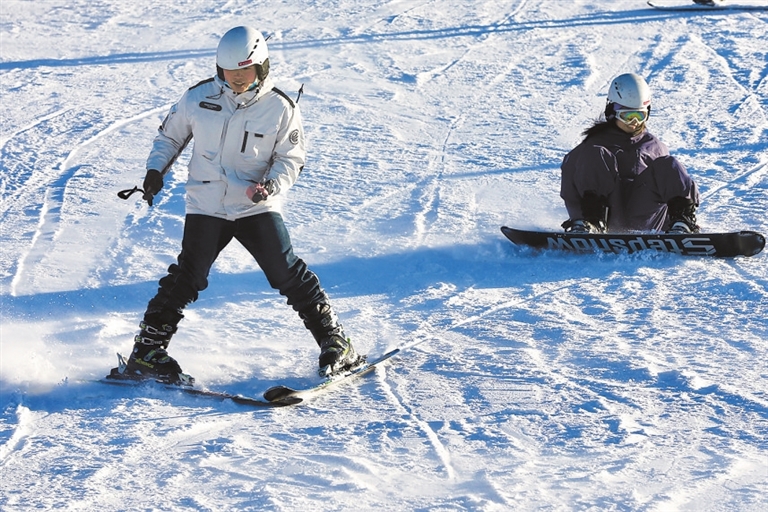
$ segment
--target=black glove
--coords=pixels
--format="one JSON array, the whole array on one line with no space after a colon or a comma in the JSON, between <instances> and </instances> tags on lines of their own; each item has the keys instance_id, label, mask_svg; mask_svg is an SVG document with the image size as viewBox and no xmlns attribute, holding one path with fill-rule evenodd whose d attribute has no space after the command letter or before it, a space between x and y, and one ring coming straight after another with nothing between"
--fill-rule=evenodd
<instances>
[{"instance_id":1,"label":"black glove","mask_svg":"<svg viewBox=\"0 0 768 512\"><path fill-rule=\"evenodd\" d=\"M151 206L153 205L153 198L162 188L164 184L162 175L159 171L152 169L147 171L142 187L144 191L143 199Z\"/></svg>"},{"instance_id":2,"label":"black glove","mask_svg":"<svg viewBox=\"0 0 768 512\"><path fill-rule=\"evenodd\" d=\"M267 199L271 195L277 193L278 187L275 179L270 179L262 183L256 183L249 186L245 194L255 203L258 203Z\"/></svg>"}]
</instances>

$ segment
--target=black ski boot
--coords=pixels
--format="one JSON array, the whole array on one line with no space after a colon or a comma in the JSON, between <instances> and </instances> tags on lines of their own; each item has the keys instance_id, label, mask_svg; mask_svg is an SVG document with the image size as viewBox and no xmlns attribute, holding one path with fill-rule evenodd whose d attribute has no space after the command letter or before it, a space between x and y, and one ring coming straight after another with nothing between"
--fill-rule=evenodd
<instances>
[{"instance_id":1,"label":"black ski boot","mask_svg":"<svg viewBox=\"0 0 768 512\"><path fill-rule=\"evenodd\" d=\"M599 224L594 224L589 221L580 219L572 220L565 221L562 225L566 233L577 234L603 233L605 232L605 228Z\"/></svg>"},{"instance_id":2,"label":"black ski boot","mask_svg":"<svg viewBox=\"0 0 768 512\"><path fill-rule=\"evenodd\" d=\"M668 202L668 220L669 229L665 232L673 234L700 233L700 228L696 223L696 218L695 213L696 209L696 205L692 200L681 197L676 197Z\"/></svg>"},{"instance_id":3,"label":"black ski boot","mask_svg":"<svg viewBox=\"0 0 768 512\"><path fill-rule=\"evenodd\" d=\"M562 226L567 233L579 234L598 233L605 233L608 213L607 198L600 196L593 192L586 191L580 202L583 218L579 219L570 219L564 222Z\"/></svg>"},{"instance_id":4,"label":"black ski boot","mask_svg":"<svg viewBox=\"0 0 768 512\"><path fill-rule=\"evenodd\" d=\"M131 376L158 380L174 384L189 385L194 384L194 379L184 373L176 360L169 356L166 350L172 336L177 330L176 324L183 317L180 313L164 311L160 313L146 314L144 320L140 324L141 331L134 339L134 346L126 365L125 373Z\"/></svg>"},{"instance_id":5,"label":"black ski boot","mask_svg":"<svg viewBox=\"0 0 768 512\"><path fill-rule=\"evenodd\" d=\"M362 362L363 358L357 354L350 340L346 337L343 328L334 312L329 304L316 304L299 313L306 327L312 334L321 350L319 358L319 375L326 377L355 366Z\"/></svg>"}]
</instances>

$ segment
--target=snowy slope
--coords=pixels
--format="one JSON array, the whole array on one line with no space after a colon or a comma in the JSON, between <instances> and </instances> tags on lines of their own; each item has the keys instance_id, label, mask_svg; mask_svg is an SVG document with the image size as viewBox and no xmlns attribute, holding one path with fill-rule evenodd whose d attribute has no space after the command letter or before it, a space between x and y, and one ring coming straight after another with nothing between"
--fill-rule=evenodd
<instances>
[{"instance_id":1,"label":"snowy slope","mask_svg":"<svg viewBox=\"0 0 768 512\"><path fill-rule=\"evenodd\" d=\"M768 271L766 256L717 261L654 255L614 257L533 253L513 247L498 232L501 225L555 229L567 217L559 196L559 162L603 108L607 85L615 74L632 71L646 75L655 94L650 127L688 167L704 193L698 219L706 231L768 228L768 12L671 13L649 9L644 0L389 0L298 0L294 2L3 0L0 27L1 154L0 173L0 510L439 510L464 511L538 510L761 511L768 508ZM308 165L292 193L286 218L297 253L319 274L348 332L363 351L376 355L397 346L409 347L396 360L358 382L297 407L261 411L162 391L114 389L95 383L115 363L115 351L128 352L144 307L180 246L185 155L152 208L134 198L123 202L114 193L141 183L148 149L166 110L186 88L213 74L216 43L228 27L254 24L270 35L272 71L280 87L292 95L304 84L302 107L310 152ZM189 308L169 351L208 388L255 395L277 382L296 384L312 381L318 348L241 246L227 247L212 271L210 288Z\"/></svg>"}]
</instances>

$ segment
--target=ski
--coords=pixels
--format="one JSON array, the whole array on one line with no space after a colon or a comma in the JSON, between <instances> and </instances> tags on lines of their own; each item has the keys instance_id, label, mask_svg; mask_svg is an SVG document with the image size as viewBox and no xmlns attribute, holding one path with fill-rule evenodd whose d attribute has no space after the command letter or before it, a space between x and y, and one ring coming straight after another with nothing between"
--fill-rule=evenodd
<instances>
[{"instance_id":1,"label":"ski","mask_svg":"<svg viewBox=\"0 0 768 512\"><path fill-rule=\"evenodd\" d=\"M591 252L617 254L630 254L642 251L654 251L689 256L698 256L727 258L739 256L753 256L761 252L765 245L765 238L762 234L752 231L744 231L724 233L699 233L679 234L657 233L601 233L579 234L560 232L532 231L520 230L503 226L500 231L513 243L538 249L560 250L579 253Z\"/></svg>"},{"instance_id":2,"label":"ski","mask_svg":"<svg viewBox=\"0 0 768 512\"><path fill-rule=\"evenodd\" d=\"M759 11L768 10L768 1L764 0L744 0L728 1L711 5L705 5L693 3L692 0L648 0L647 4L656 9L674 11L716 11L739 10L744 11L755 10Z\"/></svg>"},{"instance_id":3,"label":"ski","mask_svg":"<svg viewBox=\"0 0 768 512\"><path fill-rule=\"evenodd\" d=\"M317 384L302 388L294 388L282 385L278 385L270 388L264 392L263 396L266 401L270 403L277 402L283 402L287 400L294 399L303 400L311 396L316 395L340 384L345 383L368 373L381 363L389 359L401 351L397 348L375 359L366 362L356 367L331 376Z\"/></svg>"},{"instance_id":4,"label":"ski","mask_svg":"<svg viewBox=\"0 0 768 512\"><path fill-rule=\"evenodd\" d=\"M175 383L161 379L156 379L130 375L125 373L126 359L118 353L118 367L111 370L110 374L98 381L105 384L129 387L151 385L166 390L178 391L186 394L224 401L230 401L237 404L253 407L280 407L298 404L304 401L299 397L287 397L283 399L268 401L261 399L225 392L213 391L189 385Z\"/></svg>"}]
</instances>

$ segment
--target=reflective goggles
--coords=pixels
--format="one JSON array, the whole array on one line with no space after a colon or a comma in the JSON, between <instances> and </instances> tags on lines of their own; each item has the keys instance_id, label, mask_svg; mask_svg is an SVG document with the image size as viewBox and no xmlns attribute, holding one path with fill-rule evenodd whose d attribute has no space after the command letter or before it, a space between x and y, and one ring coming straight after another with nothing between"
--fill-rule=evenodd
<instances>
[{"instance_id":1,"label":"reflective goggles","mask_svg":"<svg viewBox=\"0 0 768 512\"><path fill-rule=\"evenodd\" d=\"M615 111L617 118L626 124L642 124L647 120L648 116L648 109L635 109L617 108Z\"/></svg>"}]
</instances>

